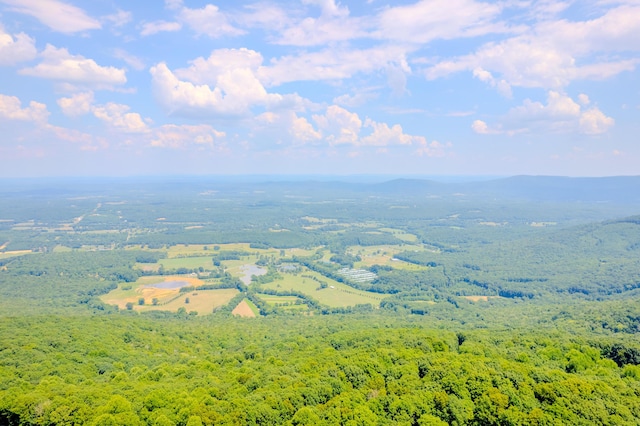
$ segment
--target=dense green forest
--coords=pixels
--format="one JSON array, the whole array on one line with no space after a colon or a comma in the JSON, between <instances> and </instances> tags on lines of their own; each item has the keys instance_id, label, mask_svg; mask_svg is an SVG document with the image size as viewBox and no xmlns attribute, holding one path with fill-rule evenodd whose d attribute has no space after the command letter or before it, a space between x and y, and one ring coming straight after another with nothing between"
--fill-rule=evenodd
<instances>
[{"instance_id":1,"label":"dense green forest","mask_svg":"<svg viewBox=\"0 0 640 426\"><path fill-rule=\"evenodd\" d=\"M216 178L6 181L0 187L0 424L17 425L211 425L215 424L474 425L640 425L640 181L636 178L584 179L517 177L492 181L444 183L416 179L364 184L306 180L261 182Z\"/></svg>"}]
</instances>

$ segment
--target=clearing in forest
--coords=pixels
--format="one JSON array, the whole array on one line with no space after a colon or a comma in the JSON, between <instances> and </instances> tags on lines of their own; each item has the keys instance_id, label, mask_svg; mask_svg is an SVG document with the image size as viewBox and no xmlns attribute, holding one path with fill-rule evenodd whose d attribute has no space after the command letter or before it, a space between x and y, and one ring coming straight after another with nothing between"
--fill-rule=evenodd
<instances>
[{"instance_id":1,"label":"clearing in forest","mask_svg":"<svg viewBox=\"0 0 640 426\"><path fill-rule=\"evenodd\" d=\"M322 304L332 307L343 307L354 306L358 304L369 304L378 307L382 299L389 296L387 295L359 290L326 277L318 273L305 268L304 272L298 275L286 274L282 274L284 278L262 285L266 288L281 291L297 291L309 296L316 300ZM321 288L321 283L327 284L325 288Z\"/></svg>"},{"instance_id":2,"label":"clearing in forest","mask_svg":"<svg viewBox=\"0 0 640 426\"><path fill-rule=\"evenodd\" d=\"M249 304L247 300L248 299L244 299L233 309L232 313L234 316L249 317L256 317L256 314Z\"/></svg>"}]
</instances>

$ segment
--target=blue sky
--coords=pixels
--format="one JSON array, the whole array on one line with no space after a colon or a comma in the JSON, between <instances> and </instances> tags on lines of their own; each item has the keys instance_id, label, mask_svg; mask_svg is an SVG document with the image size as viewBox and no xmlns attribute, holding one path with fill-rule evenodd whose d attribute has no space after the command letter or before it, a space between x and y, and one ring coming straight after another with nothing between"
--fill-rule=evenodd
<instances>
[{"instance_id":1,"label":"blue sky","mask_svg":"<svg viewBox=\"0 0 640 426\"><path fill-rule=\"evenodd\" d=\"M529 1L523 0L485 1L463 0L386 1L378 0L219 1L173 0L148 2L113 0L71 1L51 0L0 0L0 177L47 176L198 174L279 174L500 175L526 174L587 176L640 175L640 0Z\"/></svg>"}]
</instances>

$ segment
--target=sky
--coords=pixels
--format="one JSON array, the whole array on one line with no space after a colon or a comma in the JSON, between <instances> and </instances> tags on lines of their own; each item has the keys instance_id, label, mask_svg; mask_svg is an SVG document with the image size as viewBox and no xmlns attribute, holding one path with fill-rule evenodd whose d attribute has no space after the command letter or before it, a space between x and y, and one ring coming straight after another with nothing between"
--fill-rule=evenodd
<instances>
[{"instance_id":1,"label":"sky","mask_svg":"<svg viewBox=\"0 0 640 426\"><path fill-rule=\"evenodd\" d=\"M640 175L640 0L527 1L425 0L335 0L249 1L0 0L0 177L183 175L309 175L552 175L575 176Z\"/></svg>"}]
</instances>

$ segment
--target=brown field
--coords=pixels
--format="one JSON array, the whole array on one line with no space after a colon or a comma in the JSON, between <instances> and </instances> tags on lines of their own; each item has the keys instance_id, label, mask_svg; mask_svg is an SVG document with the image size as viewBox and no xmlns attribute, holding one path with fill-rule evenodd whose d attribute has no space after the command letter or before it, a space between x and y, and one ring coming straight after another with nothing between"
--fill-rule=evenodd
<instances>
[{"instance_id":1,"label":"brown field","mask_svg":"<svg viewBox=\"0 0 640 426\"><path fill-rule=\"evenodd\" d=\"M179 308L184 307L187 312L195 311L200 315L204 315L211 314L214 309L225 305L238 293L238 289L220 289L218 290L210 290L196 291L188 293L184 293L179 297L163 305L159 306L148 305L139 307L141 311L154 310L158 310L176 312ZM188 297L189 303L185 302Z\"/></svg>"},{"instance_id":2,"label":"brown field","mask_svg":"<svg viewBox=\"0 0 640 426\"><path fill-rule=\"evenodd\" d=\"M180 276L148 277L142 277L134 283L122 284L116 289L101 297L102 302L112 305L116 305L121 309L126 309L126 304L130 302L134 303L135 309L143 309L152 306L153 298L158 299L159 303L163 303L168 301L179 294L179 289L164 289L144 286L170 281L185 281L196 287L203 284L203 281L193 277ZM145 305L138 305L138 301L141 297L145 299ZM132 287L125 291L122 287ZM153 308L161 308L161 306L157 306Z\"/></svg>"},{"instance_id":3,"label":"brown field","mask_svg":"<svg viewBox=\"0 0 640 426\"><path fill-rule=\"evenodd\" d=\"M256 316L254 312L248 304L245 298L233 309L232 313L235 317L235 315L243 317L249 317L251 318Z\"/></svg>"}]
</instances>

